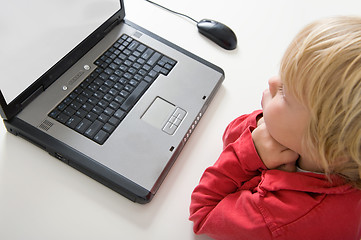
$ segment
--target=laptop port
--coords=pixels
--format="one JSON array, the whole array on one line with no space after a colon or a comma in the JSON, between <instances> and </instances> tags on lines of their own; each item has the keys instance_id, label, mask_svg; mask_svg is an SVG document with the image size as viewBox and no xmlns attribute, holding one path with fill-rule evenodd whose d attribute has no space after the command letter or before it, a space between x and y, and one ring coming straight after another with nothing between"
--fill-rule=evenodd
<instances>
[{"instance_id":1,"label":"laptop port","mask_svg":"<svg viewBox=\"0 0 361 240\"><path fill-rule=\"evenodd\" d=\"M58 153L55 152L54 156L58 159L66 163L68 163L67 159L62 155Z\"/></svg>"}]
</instances>

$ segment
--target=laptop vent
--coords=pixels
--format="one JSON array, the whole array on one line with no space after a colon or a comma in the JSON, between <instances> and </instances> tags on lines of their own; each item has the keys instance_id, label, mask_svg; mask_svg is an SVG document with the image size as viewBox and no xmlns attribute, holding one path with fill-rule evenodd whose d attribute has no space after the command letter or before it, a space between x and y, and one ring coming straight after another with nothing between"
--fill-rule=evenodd
<instances>
[{"instance_id":1,"label":"laptop vent","mask_svg":"<svg viewBox=\"0 0 361 240\"><path fill-rule=\"evenodd\" d=\"M40 129L47 131L54 125L53 123L47 120L44 120L39 126Z\"/></svg>"}]
</instances>

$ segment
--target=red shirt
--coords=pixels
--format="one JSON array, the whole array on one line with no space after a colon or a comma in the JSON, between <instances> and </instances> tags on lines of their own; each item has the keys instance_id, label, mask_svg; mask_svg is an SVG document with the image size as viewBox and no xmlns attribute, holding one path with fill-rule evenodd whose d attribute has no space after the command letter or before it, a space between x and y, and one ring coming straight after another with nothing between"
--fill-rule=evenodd
<instances>
[{"instance_id":1,"label":"red shirt","mask_svg":"<svg viewBox=\"0 0 361 240\"><path fill-rule=\"evenodd\" d=\"M241 116L229 124L223 136L224 149L216 163L212 166L206 169L198 185L192 194L192 199L190 207L190 220L194 222L194 232L198 234L204 233L216 239L255 239L259 240L272 239L290 239L295 240L326 239L359 240L361 236L361 191L350 186L340 177L331 175L332 183L322 174L303 172L289 172L267 169L258 155L254 146L251 134L252 130L257 127L256 118L262 111L256 111L251 114Z\"/></svg>"}]
</instances>

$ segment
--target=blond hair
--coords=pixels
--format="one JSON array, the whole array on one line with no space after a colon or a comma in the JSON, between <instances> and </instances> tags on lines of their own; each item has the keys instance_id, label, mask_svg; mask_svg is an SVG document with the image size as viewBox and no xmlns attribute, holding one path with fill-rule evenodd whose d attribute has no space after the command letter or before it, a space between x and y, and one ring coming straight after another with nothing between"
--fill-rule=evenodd
<instances>
[{"instance_id":1,"label":"blond hair","mask_svg":"<svg viewBox=\"0 0 361 240\"><path fill-rule=\"evenodd\" d=\"M357 188L361 189L361 57L361 18L355 17L336 17L317 21L305 27L294 39L286 51L281 63L280 75L285 87L289 91L310 110L311 115L306 135L304 139L304 145L314 156L318 163L324 170L326 174L336 174L341 175L354 184Z\"/></svg>"}]
</instances>

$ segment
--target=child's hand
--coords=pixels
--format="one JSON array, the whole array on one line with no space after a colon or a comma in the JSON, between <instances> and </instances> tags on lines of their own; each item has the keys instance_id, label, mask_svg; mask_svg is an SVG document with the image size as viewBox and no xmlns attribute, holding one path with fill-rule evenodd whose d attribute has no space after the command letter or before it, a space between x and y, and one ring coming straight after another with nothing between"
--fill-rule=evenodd
<instances>
[{"instance_id":1,"label":"child's hand","mask_svg":"<svg viewBox=\"0 0 361 240\"><path fill-rule=\"evenodd\" d=\"M276 141L269 133L267 129L266 125L263 120L261 117L258 122L258 127L252 131L252 137L257 151L265 166L269 169L277 169L291 172L296 171L296 162L299 156L297 153L287 148Z\"/></svg>"}]
</instances>

